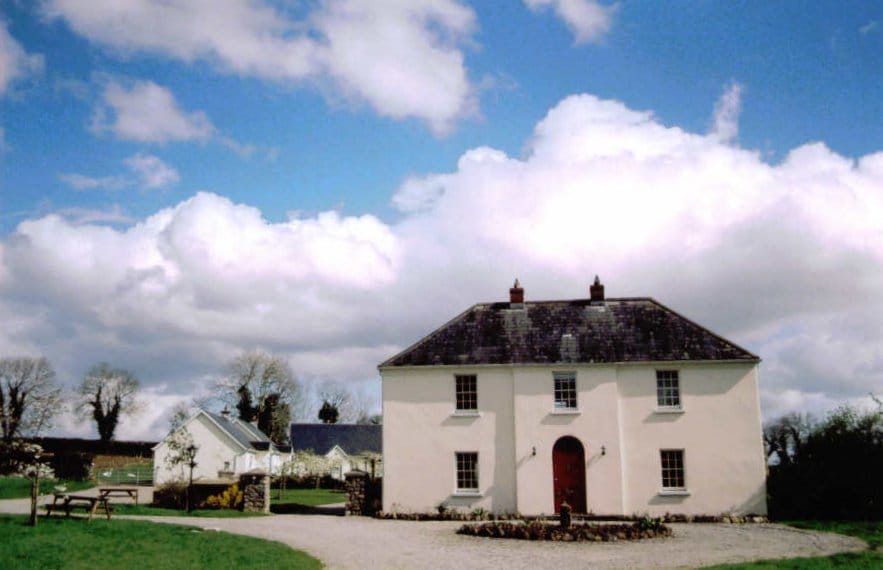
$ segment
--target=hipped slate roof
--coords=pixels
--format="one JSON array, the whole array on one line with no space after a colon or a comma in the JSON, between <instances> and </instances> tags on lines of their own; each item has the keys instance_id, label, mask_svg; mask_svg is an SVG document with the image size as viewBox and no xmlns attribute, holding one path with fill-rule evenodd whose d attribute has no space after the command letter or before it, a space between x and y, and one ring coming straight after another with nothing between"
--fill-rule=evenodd
<instances>
[{"instance_id":1,"label":"hipped slate roof","mask_svg":"<svg viewBox=\"0 0 883 570\"><path fill-rule=\"evenodd\" d=\"M251 449L257 451L266 451L270 449L276 449L267 435L265 434L255 426L232 416L226 417L222 414L217 414L203 410L203 412L213 420L234 439L247 449Z\"/></svg>"},{"instance_id":2,"label":"hipped slate roof","mask_svg":"<svg viewBox=\"0 0 883 570\"><path fill-rule=\"evenodd\" d=\"M515 304L502 302L477 304L402 352L382 363L379 367L446 365L566 363L614 363L666 361L760 360L757 356L700 326L651 298L612 298L595 303L588 299L530 302Z\"/></svg>"},{"instance_id":3,"label":"hipped slate roof","mask_svg":"<svg viewBox=\"0 0 883 570\"><path fill-rule=\"evenodd\" d=\"M373 452L380 453L382 449L382 425L331 424L291 424L291 437L292 449L296 451L303 451L310 450L319 455L325 455L336 445L349 455L354 455L363 452Z\"/></svg>"}]
</instances>

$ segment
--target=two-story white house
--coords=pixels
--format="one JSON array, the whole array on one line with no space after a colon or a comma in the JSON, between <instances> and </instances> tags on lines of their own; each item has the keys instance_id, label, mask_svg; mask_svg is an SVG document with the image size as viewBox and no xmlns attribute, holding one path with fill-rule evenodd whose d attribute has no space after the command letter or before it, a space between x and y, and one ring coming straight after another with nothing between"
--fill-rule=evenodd
<instances>
[{"instance_id":1,"label":"two-story white house","mask_svg":"<svg viewBox=\"0 0 883 570\"><path fill-rule=\"evenodd\" d=\"M480 507L495 512L538 514L557 512L565 499L577 511L600 515L766 513L764 456L757 379L758 357L649 298L609 298L596 277L588 299L527 302L517 280L507 302L477 304L381 365L383 412L383 510L429 512L441 504L467 510Z\"/></svg>"}]
</instances>

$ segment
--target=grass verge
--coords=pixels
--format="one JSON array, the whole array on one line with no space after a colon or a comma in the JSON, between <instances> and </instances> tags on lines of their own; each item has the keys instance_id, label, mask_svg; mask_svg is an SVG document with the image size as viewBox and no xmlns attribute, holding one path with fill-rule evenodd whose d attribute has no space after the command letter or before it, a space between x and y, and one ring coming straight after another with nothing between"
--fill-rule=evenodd
<instances>
[{"instance_id":1,"label":"grass verge","mask_svg":"<svg viewBox=\"0 0 883 570\"><path fill-rule=\"evenodd\" d=\"M26 478L18 477L8 477L4 476L0 478L0 499L29 498L31 491L31 480ZM62 485L66 487L66 492L73 492L89 488L94 487L96 483L89 481L40 480L40 494L43 495L53 493L56 486Z\"/></svg>"},{"instance_id":2,"label":"grass verge","mask_svg":"<svg viewBox=\"0 0 883 570\"><path fill-rule=\"evenodd\" d=\"M799 558L780 560L768 560L749 563L709 566L706 570L815 570L841 569L874 570L883 568L883 553L875 551L868 550L855 553L844 553L826 557ZM883 544L883 521L803 521L781 521L782 524L802 529L837 533L856 537L866 541L871 549L878 548Z\"/></svg>"},{"instance_id":3,"label":"grass verge","mask_svg":"<svg viewBox=\"0 0 883 570\"><path fill-rule=\"evenodd\" d=\"M229 509L196 509L189 513L183 510L155 507L147 505L140 505L117 503L112 503L113 515L142 516L196 517L225 518L255 517L266 516L264 513L258 513L246 512Z\"/></svg>"},{"instance_id":4,"label":"grass verge","mask_svg":"<svg viewBox=\"0 0 883 570\"><path fill-rule=\"evenodd\" d=\"M25 516L0 515L0 567L22 569L56 569L129 568L169 570L230 568L245 569L271 568L314 569L322 568L321 562L305 553L291 549L283 544L216 531L206 531L190 527L129 520L94 520L90 522L80 519L41 519L37 527L27 526Z\"/></svg>"},{"instance_id":5,"label":"grass verge","mask_svg":"<svg viewBox=\"0 0 883 570\"><path fill-rule=\"evenodd\" d=\"M285 489L280 499L278 489L271 489L271 505L288 505L293 504L307 506L315 506L345 502L347 498L346 492L342 491L330 489Z\"/></svg>"}]
</instances>

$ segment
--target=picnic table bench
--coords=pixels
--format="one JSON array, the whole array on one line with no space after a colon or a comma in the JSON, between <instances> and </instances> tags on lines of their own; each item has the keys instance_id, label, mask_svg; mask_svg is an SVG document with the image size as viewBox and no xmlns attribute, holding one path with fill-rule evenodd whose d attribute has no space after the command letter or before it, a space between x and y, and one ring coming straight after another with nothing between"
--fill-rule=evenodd
<instances>
[{"instance_id":1,"label":"picnic table bench","mask_svg":"<svg viewBox=\"0 0 883 570\"><path fill-rule=\"evenodd\" d=\"M133 499L135 505L138 505L138 487L134 486L114 486L110 487L99 487L99 496L100 496L106 499L113 496L128 497Z\"/></svg>"},{"instance_id":2,"label":"picnic table bench","mask_svg":"<svg viewBox=\"0 0 883 570\"><path fill-rule=\"evenodd\" d=\"M54 511L64 510L66 516L69 517L73 509L84 509L88 515L90 521L100 507L106 515L107 519L111 520L111 510L106 497L98 496L55 493L53 503L44 505L47 519Z\"/></svg>"}]
</instances>

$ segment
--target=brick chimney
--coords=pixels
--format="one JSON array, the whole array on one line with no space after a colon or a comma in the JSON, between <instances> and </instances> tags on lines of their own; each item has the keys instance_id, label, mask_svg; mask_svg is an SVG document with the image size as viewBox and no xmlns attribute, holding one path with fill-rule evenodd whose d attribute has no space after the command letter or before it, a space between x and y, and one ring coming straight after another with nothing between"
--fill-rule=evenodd
<instances>
[{"instance_id":1,"label":"brick chimney","mask_svg":"<svg viewBox=\"0 0 883 570\"><path fill-rule=\"evenodd\" d=\"M590 300L592 304L604 304L604 287L601 283L598 276L596 275L593 283L590 287Z\"/></svg>"},{"instance_id":2,"label":"brick chimney","mask_svg":"<svg viewBox=\"0 0 883 570\"><path fill-rule=\"evenodd\" d=\"M524 289L520 285L519 281L517 277L512 288L510 288L510 308L521 308L523 304L524 300Z\"/></svg>"}]
</instances>

